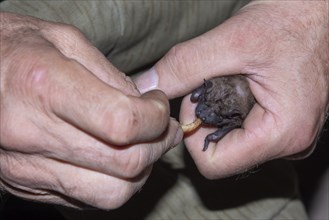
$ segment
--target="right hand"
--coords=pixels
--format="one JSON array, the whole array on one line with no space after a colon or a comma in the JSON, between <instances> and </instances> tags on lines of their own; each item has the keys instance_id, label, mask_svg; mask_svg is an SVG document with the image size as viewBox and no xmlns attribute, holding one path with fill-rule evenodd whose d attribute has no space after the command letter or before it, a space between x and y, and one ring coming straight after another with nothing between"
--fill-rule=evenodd
<instances>
[{"instance_id":1,"label":"right hand","mask_svg":"<svg viewBox=\"0 0 329 220\"><path fill-rule=\"evenodd\" d=\"M171 98L186 96L181 105L180 118L183 124L193 121L195 117L195 104L191 103L189 93L199 86L204 79L210 79L214 77L243 73L249 82L250 88L257 102L251 111L240 129L235 129L226 135L217 143L211 143L210 149L200 154L206 136L215 130L203 126L195 132L185 138L186 146L201 173L208 178L214 179L221 178L243 172L267 161L279 158L301 158L307 156L314 148L318 136L324 124L329 107L329 59L328 46L329 42L328 15L328 1L253 1L226 21L203 35L175 46L149 71L134 79L141 92L157 88L163 91Z\"/></svg>"},{"instance_id":2,"label":"right hand","mask_svg":"<svg viewBox=\"0 0 329 220\"><path fill-rule=\"evenodd\" d=\"M83 206L83 203L100 208L109 209L118 207L128 200L145 182L155 161L182 138L182 133L177 122L169 118L169 105L166 97L161 91L152 91L142 95L138 91L130 79L113 67L101 53L87 41L79 31L70 26L38 20L33 18L7 13L1 13L1 64L0 167L0 186L11 193L24 198L70 206Z\"/></svg>"}]
</instances>

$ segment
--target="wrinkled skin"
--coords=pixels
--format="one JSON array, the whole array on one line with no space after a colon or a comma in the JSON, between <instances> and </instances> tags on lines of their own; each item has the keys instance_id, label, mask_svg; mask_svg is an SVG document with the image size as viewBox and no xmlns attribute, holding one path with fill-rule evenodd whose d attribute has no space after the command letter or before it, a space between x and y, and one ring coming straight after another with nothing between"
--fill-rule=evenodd
<instances>
[{"instance_id":1,"label":"wrinkled skin","mask_svg":"<svg viewBox=\"0 0 329 220\"><path fill-rule=\"evenodd\" d=\"M244 120L253 106L255 101L249 87L248 83L244 77L239 75L233 76L219 77L204 81L203 85L193 91L190 98L192 102L197 103L195 110L196 117L200 118L203 124L218 127L216 131L206 136L203 151L207 150L209 142L217 142L230 131L241 126Z\"/></svg>"},{"instance_id":2,"label":"wrinkled skin","mask_svg":"<svg viewBox=\"0 0 329 220\"><path fill-rule=\"evenodd\" d=\"M257 102L244 121L241 129L234 129L215 144L210 142L208 151L200 154L200 148L204 143L205 137L214 129L202 127L184 139L187 148L199 170L206 177L212 179L221 178L243 172L257 165L276 158L303 158L311 153L325 121L329 105L329 1L252 1L233 16L213 29L196 38L179 44L175 46L147 72L135 79L140 90L144 92L154 88L162 89L170 98L186 96L183 100L180 113L180 120L183 125L195 119L195 104L190 102L190 93L199 86L203 79L209 79L220 76L243 73Z\"/></svg>"},{"instance_id":3,"label":"wrinkled skin","mask_svg":"<svg viewBox=\"0 0 329 220\"><path fill-rule=\"evenodd\" d=\"M0 187L17 196L32 200L76 207L91 206L104 209L113 209L119 207L141 188L149 176L154 162L158 159L181 139L179 123L169 118L169 101L162 91L152 91L141 95L131 80L113 66L83 35L80 31L71 26L39 20L31 17L8 13L1 13L1 48L1 61L0 150Z\"/></svg>"}]
</instances>

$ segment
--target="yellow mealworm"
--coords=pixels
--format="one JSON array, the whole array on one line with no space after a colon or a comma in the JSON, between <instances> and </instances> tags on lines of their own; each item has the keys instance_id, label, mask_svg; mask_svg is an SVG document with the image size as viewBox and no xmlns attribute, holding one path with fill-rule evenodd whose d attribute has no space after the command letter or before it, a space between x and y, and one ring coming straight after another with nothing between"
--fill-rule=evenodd
<instances>
[{"instance_id":1,"label":"yellow mealworm","mask_svg":"<svg viewBox=\"0 0 329 220\"><path fill-rule=\"evenodd\" d=\"M193 131L198 128L201 124L202 122L200 118L198 118L192 122L188 124L181 125L182 129L184 133L185 134L189 133Z\"/></svg>"}]
</instances>

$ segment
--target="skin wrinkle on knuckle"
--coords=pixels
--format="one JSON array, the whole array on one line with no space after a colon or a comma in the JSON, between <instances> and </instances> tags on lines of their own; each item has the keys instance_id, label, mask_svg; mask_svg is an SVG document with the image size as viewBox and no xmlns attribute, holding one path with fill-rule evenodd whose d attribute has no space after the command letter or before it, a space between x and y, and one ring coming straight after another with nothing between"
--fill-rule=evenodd
<instances>
[{"instance_id":1,"label":"skin wrinkle on knuckle","mask_svg":"<svg viewBox=\"0 0 329 220\"><path fill-rule=\"evenodd\" d=\"M6 153L1 153L0 171L1 177L2 180L10 185L12 185L16 188L22 188L31 189L35 186L36 180L34 179L34 175L26 175L27 173L27 166L24 165L24 158L23 158L12 153L6 155ZM28 170L33 173L34 171ZM14 167L15 169L12 168Z\"/></svg>"},{"instance_id":2,"label":"skin wrinkle on knuckle","mask_svg":"<svg viewBox=\"0 0 329 220\"><path fill-rule=\"evenodd\" d=\"M110 200L107 196L100 198L97 199L97 206L102 207L106 209L114 209L119 207L126 203L128 199L132 196L135 191L134 188L131 183L130 183L126 181L119 183L111 184L112 190L111 196Z\"/></svg>"},{"instance_id":3,"label":"skin wrinkle on knuckle","mask_svg":"<svg viewBox=\"0 0 329 220\"><path fill-rule=\"evenodd\" d=\"M10 180L11 179L15 179L15 173L14 169L11 169L10 165L11 161L9 155L7 155L4 151L0 149L0 168L0 176L3 181L6 179Z\"/></svg>"},{"instance_id":4,"label":"skin wrinkle on knuckle","mask_svg":"<svg viewBox=\"0 0 329 220\"><path fill-rule=\"evenodd\" d=\"M154 161L155 157L153 154L154 150L151 146L144 146L146 145L150 145L148 144L142 143L144 144L140 144L133 146L127 146L127 148L124 153L120 150L115 150L112 157L112 161L114 166L115 166L116 172L117 172L121 175L126 178L134 178L141 174L146 168L148 166Z\"/></svg>"},{"instance_id":5,"label":"skin wrinkle on knuckle","mask_svg":"<svg viewBox=\"0 0 329 220\"><path fill-rule=\"evenodd\" d=\"M32 68L29 74L29 79L25 80L27 81L26 85L28 86L27 90L31 91L32 94L31 94L34 99L35 103L38 103L38 107L42 112L46 113L50 111L50 105L48 95L49 94L51 89L50 86L49 68L46 66L39 65L41 66L36 66Z\"/></svg>"},{"instance_id":6,"label":"skin wrinkle on knuckle","mask_svg":"<svg viewBox=\"0 0 329 220\"><path fill-rule=\"evenodd\" d=\"M32 151L38 148L38 142L40 139L38 135L39 131L35 123L39 118L45 116L40 112L44 112L44 103L42 103L40 96L44 95L44 85L40 85L40 76L40 66L34 64L29 67L28 64L24 73L20 74L18 73L8 79L9 88L5 92L4 98L1 103L1 112L0 116L1 124L1 143L3 147L7 147L9 149L16 149L26 150L28 149ZM24 115L20 114L25 111Z\"/></svg>"},{"instance_id":7,"label":"skin wrinkle on knuckle","mask_svg":"<svg viewBox=\"0 0 329 220\"><path fill-rule=\"evenodd\" d=\"M72 179L63 178L63 176L59 176L59 182L60 187L59 192L64 195L68 196L84 203L100 208L107 209L111 209L116 208L122 205L130 198L134 191L133 190L132 184L126 181L117 179L112 181L111 179L104 178L99 179L99 177L91 178L86 179L78 173L77 177L72 182ZM97 184L101 184L101 187L94 188ZM104 187L107 193L104 193Z\"/></svg>"},{"instance_id":8,"label":"skin wrinkle on knuckle","mask_svg":"<svg viewBox=\"0 0 329 220\"><path fill-rule=\"evenodd\" d=\"M33 189L35 188L26 187L22 185L11 182L2 181L3 187L4 190L14 195L28 199L38 199L51 196L50 193L41 189ZM1 185L1 178L0 180L0 187Z\"/></svg>"},{"instance_id":9,"label":"skin wrinkle on knuckle","mask_svg":"<svg viewBox=\"0 0 329 220\"><path fill-rule=\"evenodd\" d=\"M7 92L12 98L15 97L20 100L26 108L36 108L40 112L47 113L50 107L49 99L48 95L51 89L50 82L50 66L45 63L49 57L45 58L46 57L41 58L37 52L36 56L32 57L25 53L20 56L20 60L25 65L17 65L13 67L14 74L6 80L10 87Z\"/></svg>"},{"instance_id":10,"label":"skin wrinkle on knuckle","mask_svg":"<svg viewBox=\"0 0 329 220\"><path fill-rule=\"evenodd\" d=\"M7 155L0 153L0 177L7 183L9 187L13 186L13 193L19 196L26 198L31 198L35 199L39 197L46 200L45 196L49 197L50 199L54 196L48 191L51 190L57 191L57 183L54 179L54 173L49 170L48 167L43 165L44 160L38 155L14 153L8 152Z\"/></svg>"},{"instance_id":11,"label":"skin wrinkle on knuckle","mask_svg":"<svg viewBox=\"0 0 329 220\"><path fill-rule=\"evenodd\" d=\"M74 178L75 181L72 182L71 180L66 178L66 179L59 181L58 187L60 187L55 190L57 191L62 195L64 195L63 198L73 198L73 199L86 204L98 206L99 202L98 200L99 194L95 194L94 191L96 191L92 188L96 183L91 184L87 185L83 183L85 181L80 181L80 179L78 178ZM91 189L89 190L85 190L86 188Z\"/></svg>"},{"instance_id":12,"label":"skin wrinkle on knuckle","mask_svg":"<svg viewBox=\"0 0 329 220\"><path fill-rule=\"evenodd\" d=\"M112 106L106 109L104 115L100 116L103 123L102 127L104 127L105 135L109 137L110 141L115 144L126 145L131 143L136 137L138 133L139 125L140 122L138 112L131 101L128 96L122 95Z\"/></svg>"},{"instance_id":13,"label":"skin wrinkle on knuckle","mask_svg":"<svg viewBox=\"0 0 329 220\"><path fill-rule=\"evenodd\" d=\"M78 56L80 50L81 50L80 46L87 44L89 45L88 41L79 29L71 25L65 24L52 23L50 24L45 25L46 28L42 29L42 34L50 41L66 56L72 58L76 56Z\"/></svg>"},{"instance_id":14,"label":"skin wrinkle on knuckle","mask_svg":"<svg viewBox=\"0 0 329 220\"><path fill-rule=\"evenodd\" d=\"M167 68L171 74L171 77L174 77L173 81L178 82L182 82L183 84L183 80L186 80L186 78L182 78L179 73L186 72L183 70L190 69L185 65L192 62L187 58L189 57L185 57L186 51L184 44L185 43L179 43L171 48L167 54L164 58L166 65L168 65Z\"/></svg>"},{"instance_id":15,"label":"skin wrinkle on knuckle","mask_svg":"<svg viewBox=\"0 0 329 220\"><path fill-rule=\"evenodd\" d=\"M133 178L137 176L146 168L147 164L146 149L144 148L138 147L138 148L136 153L136 150L128 155L127 157L125 156L124 155L124 159L125 160L121 159L120 163L120 167L124 170L122 170L125 176L129 178Z\"/></svg>"},{"instance_id":16,"label":"skin wrinkle on knuckle","mask_svg":"<svg viewBox=\"0 0 329 220\"><path fill-rule=\"evenodd\" d=\"M156 160L160 157L160 153L156 151L161 149L156 147L152 144L141 144L134 146L129 147L124 154L120 151L115 151L112 157L111 162L116 173L120 174L124 178L135 178L143 174L144 171Z\"/></svg>"},{"instance_id":17,"label":"skin wrinkle on knuckle","mask_svg":"<svg viewBox=\"0 0 329 220\"><path fill-rule=\"evenodd\" d=\"M80 195L83 194L84 190L81 189L80 182L79 178L74 178L74 181L70 181L72 180L66 178L62 179L63 178L58 178L57 181L57 190L62 194L70 197L77 198L79 194Z\"/></svg>"},{"instance_id":18,"label":"skin wrinkle on knuckle","mask_svg":"<svg viewBox=\"0 0 329 220\"><path fill-rule=\"evenodd\" d=\"M19 27L6 28L6 27L1 28L1 38L0 38L3 43L1 45L1 52L2 52L8 56L19 53L19 49L18 45L26 44L30 44L40 39L39 29L37 27L31 26L29 25L31 24L26 24L26 26L20 26L21 24L17 26ZM6 59L9 60L11 59Z\"/></svg>"},{"instance_id":19,"label":"skin wrinkle on knuckle","mask_svg":"<svg viewBox=\"0 0 329 220\"><path fill-rule=\"evenodd\" d=\"M12 148L10 147L16 144L14 143L20 143L18 142L17 142L17 138L18 134L14 124L16 123L11 119L15 116L10 113L12 112L6 112L8 111L4 109L6 108L1 107L0 122L1 120L0 129L0 146L1 144L0 151L2 147L3 148Z\"/></svg>"},{"instance_id":20,"label":"skin wrinkle on knuckle","mask_svg":"<svg viewBox=\"0 0 329 220\"><path fill-rule=\"evenodd\" d=\"M90 183L95 181L91 178L89 179L85 179L81 178L82 173L81 170L78 170L74 179L69 177L69 173L61 173L63 174L56 172L54 174L55 176L56 188L55 190L61 194L78 200L84 202L89 202L89 205L92 200L91 196L93 195L89 193L93 191L91 190L85 190L82 188L92 188L94 184L90 184Z\"/></svg>"}]
</instances>

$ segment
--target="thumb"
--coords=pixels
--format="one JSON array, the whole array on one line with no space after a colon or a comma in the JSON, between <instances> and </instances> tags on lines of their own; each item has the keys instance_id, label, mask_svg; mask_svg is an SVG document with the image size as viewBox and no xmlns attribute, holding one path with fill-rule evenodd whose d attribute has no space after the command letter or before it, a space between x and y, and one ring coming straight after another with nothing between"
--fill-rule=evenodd
<instances>
[{"instance_id":1,"label":"thumb","mask_svg":"<svg viewBox=\"0 0 329 220\"><path fill-rule=\"evenodd\" d=\"M169 98L173 98L185 95L189 93L203 82L203 79L208 79L217 76L239 73L241 69L239 63L238 57L228 44L225 36L221 36L219 27L209 32L198 37L175 46L159 61L149 70L135 77L134 80L138 88L142 93L154 89L159 89L165 92Z\"/></svg>"}]
</instances>

